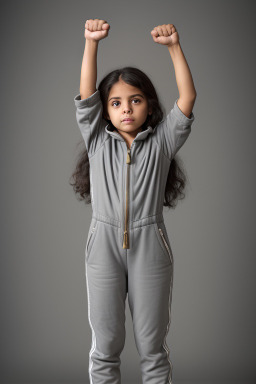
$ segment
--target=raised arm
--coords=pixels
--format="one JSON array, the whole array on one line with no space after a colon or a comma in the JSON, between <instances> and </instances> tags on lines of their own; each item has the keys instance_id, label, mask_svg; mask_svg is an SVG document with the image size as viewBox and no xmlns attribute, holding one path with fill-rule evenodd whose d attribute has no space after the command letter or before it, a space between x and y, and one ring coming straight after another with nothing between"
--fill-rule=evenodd
<instances>
[{"instance_id":1,"label":"raised arm","mask_svg":"<svg viewBox=\"0 0 256 384\"><path fill-rule=\"evenodd\" d=\"M98 41L86 40L85 45L82 63L81 69L80 86L80 90L81 100L86 99L94 93L96 92L97 70L97 57L98 45Z\"/></svg>"},{"instance_id":2,"label":"raised arm","mask_svg":"<svg viewBox=\"0 0 256 384\"><path fill-rule=\"evenodd\" d=\"M99 149L106 139L107 135L105 131L106 121L103 119L102 114L103 108L100 95L100 91L96 89L97 71L97 54L98 44L100 40L107 36L110 26L103 20L94 19L96 20L88 20L85 24L85 31L84 35L86 39L81 71L80 88L80 93L74 96L74 100L76 111L76 117L78 125L85 142L89 158Z\"/></svg>"},{"instance_id":3,"label":"raised arm","mask_svg":"<svg viewBox=\"0 0 256 384\"><path fill-rule=\"evenodd\" d=\"M195 102L196 96L196 92L193 81L192 76L188 64L181 48L180 43L179 43L172 46L168 46L169 53L170 53L175 71L176 81L179 92L179 98L177 102L178 106L185 115L189 118L191 114Z\"/></svg>"},{"instance_id":4,"label":"raised arm","mask_svg":"<svg viewBox=\"0 0 256 384\"><path fill-rule=\"evenodd\" d=\"M100 40L104 38L108 35L108 31L110 27L108 23L104 20L95 19L93 20L91 19L86 21L85 26L85 31L84 35L86 40L85 41L85 45L82 63L81 69L80 86L80 90L81 100L85 99L92 95L92 94L96 92L97 70L97 59L98 45Z\"/></svg>"},{"instance_id":5,"label":"raised arm","mask_svg":"<svg viewBox=\"0 0 256 384\"><path fill-rule=\"evenodd\" d=\"M166 156L171 160L173 159L175 155L184 144L188 137L191 131L191 127L195 117L192 111L196 97L196 91L193 82L192 76L186 60L179 43L179 36L176 29L173 24L166 24L155 27L151 32L154 42L167 46L172 59L175 71L176 79L180 97L175 100L173 107L166 117L158 126L155 132L155 137Z\"/></svg>"},{"instance_id":6,"label":"raised arm","mask_svg":"<svg viewBox=\"0 0 256 384\"><path fill-rule=\"evenodd\" d=\"M154 28L151 32L154 41L160 44L167 46L172 59L173 64L175 71L176 81L180 96L177 101L177 105L186 117L190 118L197 94L194 85L191 73L188 64L181 48L179 40L179 36L177 30L173 24L163 24L165 25L160 25Z\"/></svg>"}]
</instances>

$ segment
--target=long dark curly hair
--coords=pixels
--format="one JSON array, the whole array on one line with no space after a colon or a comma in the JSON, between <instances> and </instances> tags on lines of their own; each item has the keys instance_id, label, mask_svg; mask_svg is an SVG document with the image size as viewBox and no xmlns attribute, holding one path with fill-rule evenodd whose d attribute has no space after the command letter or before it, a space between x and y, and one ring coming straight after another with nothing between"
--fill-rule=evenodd
<instances>
[{"instance_id":1,"label":"long dark curly hair","mask_svg":"<svg viewBox=\"0 0 256 384\"><path fill-rule=\"evenodd\" d=\"M106 118L107 114L107 102L111 87L121 79L128 84L138 88L146 95L148 102L148 106L152 108L153 113L149 115L141 128L144 130L150 125L153 129L159 122L163 121L163 109L160 103L155 89L150 79L144 72L137 68L133 67L125 67L112 71L103 78L98 86L103 108L103 117L110 126L109 129L114 130L115 128L111 122L111 121ZM176 155L171 161L165 189L164 206L171 208L175 208L179 199L183 199L185 196L184 190L187 182L187 177L182 163L180 159L178 160ZM83 148L78 157L74 172L72 174L69 183L73 188L76 194L78 194L78 200L84 200L86 204L91 204L90 185L90 165L86 147L83 144ZM83 139L79 142L82 143Z\"/></svg>"}]
</instances>

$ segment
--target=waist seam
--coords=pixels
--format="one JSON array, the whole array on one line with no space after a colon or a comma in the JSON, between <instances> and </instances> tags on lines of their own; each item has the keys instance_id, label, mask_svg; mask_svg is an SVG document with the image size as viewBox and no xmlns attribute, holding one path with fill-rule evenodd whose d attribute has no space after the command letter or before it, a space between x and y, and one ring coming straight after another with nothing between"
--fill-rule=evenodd
<instances>
[{"instance_id":1,"label":"waist seam","mask_svg":"<svg viewBox=\"0 0 256 384\"><path fill-rule=\"evenodd\" d=\"M128 228L132 229L135 228L141 227L149 224L159 222L163 222L164 220L163 214L161 211L160 213L151 215L137 220L131 221L128 222ZM107 223L120 228L121 226L121 222L115 218L111 218L102 214L98 212L94 212L92 216L93 219L106 223Z\"/></svg>"}]
</instances>

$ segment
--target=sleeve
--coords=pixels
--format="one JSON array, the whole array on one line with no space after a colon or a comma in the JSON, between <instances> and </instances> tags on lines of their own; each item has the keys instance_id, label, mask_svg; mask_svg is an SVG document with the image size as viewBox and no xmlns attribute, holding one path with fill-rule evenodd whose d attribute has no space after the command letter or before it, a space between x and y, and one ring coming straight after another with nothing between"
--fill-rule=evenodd
<instances>
[{"instance_id":1,"label":"sleeve","mask_svg":"<svg viewBox=\"0 0 256 384\"><path fill-rule=\"evenodd\" d=\"M107 134L105 130L105 126L107 125L107 121L103 119L102 114L103 108L100 96L100 91L96 89L96 92L87 98L82 100L81 99L81 95L79 94L74 97L74 101L76 109L76 118L78 126L80 130L85 143L88 154L88 157L91 157L100 147L107 138Z\"/></svg>"},{"instance_id":2,"label":"sleeve","mask_svg":"<svg viewBox=\"0 0 256 384\"><path fill-rule=\"evenodd\" d=\"M172 160L176 154L183 145L187 139L191 131L191 126L195 118L195 117L192 111L189 119L180 109L177 104L178 99L176 99L173 107L164 120L160 122L156 128L156 139L162 150L167 157Z\"/></svg>"}]
</instances>

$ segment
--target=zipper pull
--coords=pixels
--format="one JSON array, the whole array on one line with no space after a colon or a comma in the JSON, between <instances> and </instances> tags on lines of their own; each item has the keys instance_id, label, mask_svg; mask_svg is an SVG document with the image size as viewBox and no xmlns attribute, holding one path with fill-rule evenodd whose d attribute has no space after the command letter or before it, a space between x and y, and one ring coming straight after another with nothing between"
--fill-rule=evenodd
<instances>
[{"instance_id":1,"label":"zipper pull","mask_svg":"<svg viewBox=\"0 0 256 384\"><path fill-rule=\"evenodd\" d=\"M126 229L124 233L123 248L125 249L129 249L129 242L128 233Z\"/></svg>"},{"instance_id":2,"label":"zipper pull","mask_svg":"<svg viewBox=\"0 0 256 384\"><path fill-rule=\"evenodd\" d=\"M129 164L131 163L130 149L128 149L127 152L127 158L126 163Z\"/></svg>"}]
</instances>

